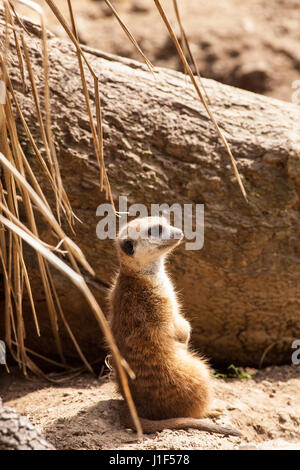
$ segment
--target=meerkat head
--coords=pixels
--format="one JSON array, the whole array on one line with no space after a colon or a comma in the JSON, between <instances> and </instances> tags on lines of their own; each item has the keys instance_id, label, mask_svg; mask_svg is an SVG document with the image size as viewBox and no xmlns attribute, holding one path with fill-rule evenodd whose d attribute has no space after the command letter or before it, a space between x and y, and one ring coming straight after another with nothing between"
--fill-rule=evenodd
<instances>
[{"instance_id":1,"label":"meerkat head","mask_svg":"<svg viewBox=\"0 0 300 470\"><path fill-rule=\"evenodd\" d=\"M127 265L133 268L140 269L154 264L159 260L164 258L166 254L172 250L180 243L183 238L183 232L179 229L170 225L164 217L146 217L134 219L121 229L117 239L117 246L121 265Z\"/></svg>"}]
</instances>

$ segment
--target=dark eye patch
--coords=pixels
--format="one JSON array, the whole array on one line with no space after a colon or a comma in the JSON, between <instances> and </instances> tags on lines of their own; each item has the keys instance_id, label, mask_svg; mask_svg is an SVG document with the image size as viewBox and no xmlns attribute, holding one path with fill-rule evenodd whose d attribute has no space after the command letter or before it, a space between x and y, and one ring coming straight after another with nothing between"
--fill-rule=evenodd
<instances>
[{"instance_id":1,"label":"dark eye patch","mask_svg":"<svg viewBox=\"0 0 300 470\"><path fill-rule=\"evenodd\" d=\"M148 236L154 235L152 236L158 236L162 234L163 230L163 226L161 224L159 225L158 225L154 227L150 227L148 230Z\"/></svg>"},{"instance_id":2,"label":"dark eye patch","mask_svg":"<svg viewBox=\"0 0 300 470\"><path fill-rule=\"evenodd\" d=\"M120 246L123 252L129 256L132 256L134 253L134 243L133 241L128 239L125 239L121 241Z\"/></svg>"}]
</instances>

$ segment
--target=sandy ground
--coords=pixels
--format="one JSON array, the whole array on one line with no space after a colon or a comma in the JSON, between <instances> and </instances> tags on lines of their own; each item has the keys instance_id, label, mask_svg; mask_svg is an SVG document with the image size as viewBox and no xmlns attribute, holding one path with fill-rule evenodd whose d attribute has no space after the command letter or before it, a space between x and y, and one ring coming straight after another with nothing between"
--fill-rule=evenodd
<instances>
[{"instance_id":1,"label":"sandy ground","mask_svg":"<svg viewBox=\"0 0 300 470\"><path fill-rule=\"evenodd\" d=\"M133 431L124 429L120 426L118 414L120 396L115 392L114 386L107 375L97 380L92 375L85 374L68 380L59 386L37 378L26 380L15 372L9 375L3 372L0 376L0 393L4 403L26 416L43 431L47 439L58 449L230 449L280 446L300 449L300 366L269 367L259 371L251 369L252 379L217 379L215 383L216 406L224 405L224 412L213 420L219 424L234 426L242 432L243 437L224 437L194 430L168 430L144 437L143 442L137 442Z\"/></svg>"}]
</instances>

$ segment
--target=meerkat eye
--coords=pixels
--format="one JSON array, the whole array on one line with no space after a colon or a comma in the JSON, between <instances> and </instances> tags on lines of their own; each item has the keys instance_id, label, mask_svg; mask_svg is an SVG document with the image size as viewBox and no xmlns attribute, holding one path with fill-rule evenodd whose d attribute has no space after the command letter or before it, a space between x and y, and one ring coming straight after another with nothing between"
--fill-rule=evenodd
<instances>
[{"instance_id":1,"label":"meerkat eye","mask_svg":"<svg viewBox=\"0 0 300 470\"><path fill-rule=\"evenodd\" d=\"M123 252L130 256L132 256L134 253L134 244L132 240L126 239L121 242L120 246Z\"/></svg>"},{"instance_id":2,"label":"meerkat eye","mask_svg":"<svg viewBox=\"0 0 300 470\"><path fill-rule=\"evenodd\" d=\"M148 230L148 236L158 236L162 234L163 230L163 226L162 225L158 225L154 227L150 227Z\"/></svg>"}]
</instances>

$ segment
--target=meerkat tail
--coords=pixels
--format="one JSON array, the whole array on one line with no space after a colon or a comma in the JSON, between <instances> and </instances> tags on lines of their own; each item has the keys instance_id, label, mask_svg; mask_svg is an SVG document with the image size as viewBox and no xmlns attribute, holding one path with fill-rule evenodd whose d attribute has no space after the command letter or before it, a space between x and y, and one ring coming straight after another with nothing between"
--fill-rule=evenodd
<instances>
[{"instance_id":1,"label":"meerkat tail","mask_svg":"<svg viewBox=\"0 0 300 470\"><path fill-rule=\"evenodd\" d=\"M211 433L216 433L221 434L225 436L241 436L241 433L239 431L229 427L220 426L210 422L200 419L186 417L184 418L174 418L155 421L157 420L140 419L141 425L144 433L147 434L163 430L164 429L185 429L192 428L204 431Z\"/></svg>"},{"instance_id":2,"label":"meerkat tail","mask_svg":"<svg viewBox=\"0 0 300 470\"><path fill-rule=\"evenodd\" d=\"M142 418L139 418L142 428L142 429L145 434L149 434L161 431L165 429L186 429L191 428L212 433L222 434L224 436L242 436L241 432L235 429L214 424L203 419L198 419L190 417L184 417L180 418L173 418L161 420L150 420ZM126 426L134 429L131 419L127 414L127 416L123 415L122 418L122 423Z\"/></svg>"}]
</instances>

